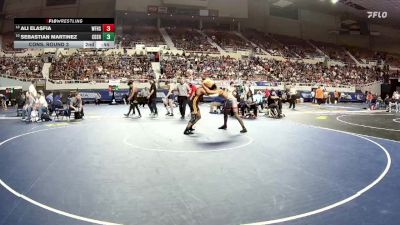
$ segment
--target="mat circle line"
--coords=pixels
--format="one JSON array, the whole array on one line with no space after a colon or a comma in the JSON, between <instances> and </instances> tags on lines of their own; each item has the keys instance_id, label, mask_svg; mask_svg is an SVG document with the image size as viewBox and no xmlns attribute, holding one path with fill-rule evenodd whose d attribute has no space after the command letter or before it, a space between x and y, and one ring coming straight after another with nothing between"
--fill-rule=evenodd
<instances>
[{"instance_id":1,"label":"mat circle line","mask_svg":"<svg viewBox=\"0 0 400 225\"><path fill-rule=\"evenodd\" d=\"M104 221L94 219L81 216L77 215L64 211L48 206L18 192L8 185L0 178L0 185L2 186L11 193L17 197L22 199L34 205L51 212L67 217L78 220L95 224L108 225L123 225L121 224ZM59 127L43 129L29 132L18 135L15 136L7 139L1 142L0 143L0 147L6 143L18 138L29 135L37 133L46 131L59 129L69 127L73 127L71 126L62 126L64 127Z\"/></svg>"},{"instance_id":2,"label":"mat circle line","mask_svg":"<svg viewBox=\"0 0 400 225\"><path fill-rule=\"evenodd\" d=\"M374 144L380 148L385 154L387 159L387 163L385 168L381 174L371 183L353 195L345 199L324 207L319 209L304 213L296 215L283 218L253 223L249 223L246 225L254 225L275 224L298 219L321 213L328 210L332 209L349 202L357 198L369 190L380 182L387 174L391 166L391 157L386 148L374 141L366 137L348 132L336 130L315 126L308 126L310 127L342 133L346 134L366 140ZM17 197L22 199L32 204L41 208L60 215L74 219L87 222L96 224L109 225L123 225L121 224L98 220L77 215L51 207L30 198L16 191L11 187L5 183L1 178L0 181L0 185L4 187L8 191ZM71 126L61 127L51 128L33 131L14 136L5 140L0 143L0 147L6 143L21 137L36 133L69 127Z\"/></svg>"},{"instance_id":3,"label":"mat circle line","mask_svg":"<svg viewBox=\"0 0 400 225\"><path fill-rule=\"evenodd\" d=\"M295 220L307 217L321 213L327 211L345 204L359 197L366 192L382 181L389 171L391 166L392 160L390 155L386 148L374 141L368 138L361 135L356 134L349 132L337 130L317 126L307 125L303 125L310 127L315 128L342 133L346 134L366 140L374 144L380 148L385 154L387 159L387 163L385 168L381 174L370 184L359 191L358 191L353 195L347 198L337 202L315 210L304 213L282 218L265 221L260 222L241 224L244 225L264 225L281 223Z\"/></svg>"},{"instance_id":4,"label":"mat circle line","mask_svg":"<svg viewBox=\"0 0 400 225\"><path fill-rule=\"evenodd\" d=\"M248 139L248 140L246 143L239 145L227 148L222 148L210 150L194 150L186 151L182 150L166 149L151 148L139 146L133 144L129 142L128 141L128 137L124 138L123 143L124 141L124 144L129 146L133 148L136 148L143 151L165 152L182 153L201 153L214 152L218 152L234 150L242 148L251 144L251 143L255 140L250 137L246 135L242 135Z\"/></svg>"},{"instance_id":5,"label":"mat circle line","mask_svg":"<svg viewBox=\"0 0 400 225\"><path fill-rule=\"evenodd\" d=\"M383 130L390 131L400 132L400 129L394 129L386 128L371 126L360 124L350 122L346 121L345 122L342 118L347 116L349 115L343 115L336 117L336 120L342 123L344 123L350 125L357 126L367 128ZM385 115L381 115L379 116L383 116ZM370 115L369 113L368 115ZM375 114L374 116L376 116Z\"/></svg>"}]
</instances>

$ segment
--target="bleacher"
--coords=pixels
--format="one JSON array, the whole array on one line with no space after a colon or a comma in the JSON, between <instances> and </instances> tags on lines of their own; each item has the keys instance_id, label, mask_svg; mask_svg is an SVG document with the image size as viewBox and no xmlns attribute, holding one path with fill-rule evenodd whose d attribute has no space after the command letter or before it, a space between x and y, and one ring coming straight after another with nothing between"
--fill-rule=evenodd
<instances>
[{"instance_id":1,"label":"bleacher","mask_svg":"<svg viewBox=\"0 0 400 225\"><path fill-rule=\"evenodd\" d=\"M153 26L135 26L130 29L125 29L124 28L122 38L118 39L121 43L122 47L134 47L138 44L143 44L147 46L157 46L165 44L165 43L157 27Z\"/></svg>"},{"instance_id":2,"label":"bleacher","mask_svg":"<svg viewBox=\"0 0 400 225\"><path fill-rule=\"evenodd\" d=\"M363 63L376 62L380 63L383 58L384 58L384 54L380 52L373 51L371 50L354 47L347 47L347 50L361 63Z\"/></svg>"},{"instance_id":3,"label":"bleacher","mask_svg":"<svg viewBox=\"0 0 400 225\"><path fill-rule=\"evenodd\" d=\"M304 40L300 39L301 38L292 37L281 35L273 35L274 38L285 46L288 51L285 51L285 56L289 57L306 58L311 58L318 57L322 56L315 48Z\"/></svg>"},{"instance_id":4,"label":"bleacher","mask_svg":"<svg viewBox=\"0 0 400 225\"><path fill-rule=\"evenodd\" d=\"M173 27L167 27L166 30L169 35L174 43L176 48L180 50L183 50L191 52L198 52L217 53L219 52L217 48L213 46L208 42L207 38L203 36L198 32L195 29L191 28L179 27L181 28Z\"/></svg>"},{"instance_id":5,"label":"bleacher","mask_svg":"<svg viewBox=\"0 0 400 225\"><path fill-rule=\"evenodd\" d=\"M242 34L248 39L267 52L271 55L276 56L284 56L283 52L284 46L280 43L270 38L270 36L265 33L252 29L246 29Z\"/></svg>"},{"instance_id":6,"label":"bleacher","mask_svg":"<svg viewBox=\"0 0 400 225\"><path fill-rule=\"evenodd\" d=\"M328 43L311 40L311 43L318 47L321 51L327 55L330 59L340 61L344 63L349 65L351 64L355 64L354 60L346 53L346 49L342 46L337 45L332 43Z\"/></svg>"},{"instance_id":7,"label":"bleacher","mask_svg":"<svg viewBox=\"0 0 400 225\"><path fill-rule=\"evenodd\" d=\"M228 51L234 52L240 50L249 50L254 48L251 44L252 43L247 42L240 37L236 34L232 32L228 31L219 30L211 29L205 29L203 32L221 47L225 50Z\"/></svg>"}]
</instances>

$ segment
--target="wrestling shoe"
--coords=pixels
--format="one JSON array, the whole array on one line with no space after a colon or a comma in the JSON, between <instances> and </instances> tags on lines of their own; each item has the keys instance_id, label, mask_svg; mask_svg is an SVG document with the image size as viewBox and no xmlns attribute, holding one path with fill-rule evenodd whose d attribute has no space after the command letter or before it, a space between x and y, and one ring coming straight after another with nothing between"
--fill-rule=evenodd
<instances>
[{"instance_id":1,"label":"wrestling shoe","mask_svg":"<svg viewBox=\"0 0 400 225\"><path fill-rule=\"evenodd\" d=\"M193 134L192 130L191 129L187 129L184 131L184 135L188 135Z\"/></svg>"}]
</instances>

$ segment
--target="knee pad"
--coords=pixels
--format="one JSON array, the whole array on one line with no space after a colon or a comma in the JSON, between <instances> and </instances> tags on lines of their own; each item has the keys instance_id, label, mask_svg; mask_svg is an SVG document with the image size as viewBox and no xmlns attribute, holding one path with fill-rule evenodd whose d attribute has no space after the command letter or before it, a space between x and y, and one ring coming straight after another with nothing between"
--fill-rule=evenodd
<instances>
[{"instance_id":1,"label":"knee pad","mask_svg":"<svg viewBox=\"0 0 400 225\"><path fill-rule=\"evenodd\" d=\"M196 122L197 116L196 114L191 114L191 117L190 122L192 123Z\"/></svg>"}]
</instances>

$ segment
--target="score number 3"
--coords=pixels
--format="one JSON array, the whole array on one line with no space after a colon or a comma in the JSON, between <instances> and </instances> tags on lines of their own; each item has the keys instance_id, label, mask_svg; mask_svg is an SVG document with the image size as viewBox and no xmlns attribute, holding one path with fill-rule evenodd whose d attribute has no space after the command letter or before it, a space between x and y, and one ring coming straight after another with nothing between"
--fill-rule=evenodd
<instances>
[{"instance_id":1,"label":"score number 3","mask_svg":"<svg viewBox=\"0 0 400 225\"><path fill-rule=\"evenodd\" d=\"M114 24L104 24L102 25L103 31L104 32L114 32Z\"/></svg>"}]
</instances>

